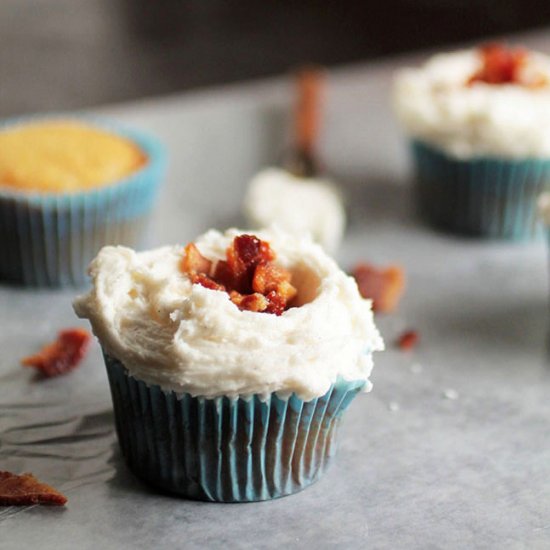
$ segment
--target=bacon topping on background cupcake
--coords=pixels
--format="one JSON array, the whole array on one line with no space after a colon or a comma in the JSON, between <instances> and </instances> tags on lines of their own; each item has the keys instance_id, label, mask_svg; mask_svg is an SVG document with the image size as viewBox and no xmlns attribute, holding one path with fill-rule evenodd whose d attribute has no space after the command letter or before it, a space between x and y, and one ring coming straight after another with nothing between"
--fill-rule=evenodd
<instances>
[{"instance_id":1,"label":"bacon topping on background cupcake","mask_svg":"<svg viewBox=\"0 0 550 550\"><path fill-rule=\"evenodd\" d=\"M528 61L529 53L525 48L511 48L502 44L494 43L483 46L479 49L482 59L482 67L468 80L468 86L480 82L494 85L509 84L515 84L528 87L539 87L547 84L546 78L539 74L531 74L526 69Z\"/></svg>"}]
</instances>

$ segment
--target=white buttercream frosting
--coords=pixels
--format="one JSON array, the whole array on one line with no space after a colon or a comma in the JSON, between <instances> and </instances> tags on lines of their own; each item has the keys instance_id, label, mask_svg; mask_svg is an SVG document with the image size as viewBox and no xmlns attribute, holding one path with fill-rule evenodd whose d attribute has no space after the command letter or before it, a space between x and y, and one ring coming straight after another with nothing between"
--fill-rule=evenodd
<instances>
[{"instance_id":1,"label":"white buttercream frosting","mask_svg":"<svg viewBox=\"0 0 550 550\"><path fill-rule=\"evenodd\" d=\"M530 87L514 84L501 84L493 85L482 82L466 84L482 65L482 57L478 50L465 50L433 56L422 68L400 70L396 77L394 89L394 104L396 113L409 135L435 146L458 158L469 158L478 156L521 157L550 158L550 86ZM538 75L550 82L550 58L540 53L529 52L524 70L528 74Z\"/></svg>"},{"instance_id":2,"label":"white buttercream frosting","mask_svg":"<svg viewBox=\"0 0 550 550\"><path fill-rule=\"evenodd\" d=\"M262 228L275 225L294 235L309 235L329 252L335 252L341 241L345 228L345 211L339 194L326 179L297 177L285 170L276 168L268 168L258 173L251 181L244 202L244 210L252 226Z\"/></svg>"},{"instance_id":3,"label":"white buttercream frosting","mask_svg":"<svg viewBox=\"0 0 550 550\"><path fill-rule=\"evenodd\" d=\"M73 302L77 316L90 319L95 334L108 354L120 360L133 376L168 390L209 397L225 395L231 397L259 394L265 396L277 391L284 396L294 392L305 401L323 395L338 378L367 381L372 368L372 352L383 349L383 342L374 324L370 302L360 296L357 286L320 247L309 239L298 239L276 230L255 232L258 237L269 242L277 255L277 263L293 272L293 284L298 288L298 302L303 304L286 310L281 316L240 310L230 300L226 292L208 289L192 283L180 270L183 246L170 246L139 253L122 246L103 248L90 267L94 288ZM203 255L214 261L225 258L225 250L240 231L233 229L223 233L212 230L197 239L196 244Z\"/></svg>"}]
</instances>

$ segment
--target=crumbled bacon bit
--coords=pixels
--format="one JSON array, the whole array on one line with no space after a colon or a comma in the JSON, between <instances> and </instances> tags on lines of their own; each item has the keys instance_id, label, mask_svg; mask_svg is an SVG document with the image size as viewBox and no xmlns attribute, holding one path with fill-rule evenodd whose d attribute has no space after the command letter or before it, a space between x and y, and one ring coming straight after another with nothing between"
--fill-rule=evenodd
<instances>
[{"instance_id":1,"label":"crumbled bacon bit","mask_svg":"<svg viewBox=\"0 0 550 550\"><path fill-rule=\"evenodd\" d=\"M277 287L283 283L289 283L291 279L291 273L276 264L266 262L258 264L254 272L252 284L254 291L265 294L277 289Z\"/></svg>"},{"instance_id":2,"label":"crumbled bacon bit","mask_svg":"<svg viewBox=\"0 0 550 550\"><path fill-rule=\"evenodd\" d=\"M419 340L419 335L417 331L413 330L407 330L400 335L396 342L397 346L404 351L413 349L418 344Z\"/></svg>"},{"instance_id":3,"label":"crumbled bacon bit","mask_svg":"<svg viewBox=\"0 0 550 550\"><path fill-rule=\"evenodd\" d=\"M6 506L19 505L47 504L52 505L63 505L67 502L67 498L52 487L46 484L41 482L30 473L26 473L19 475L4 471L0 471L0 505Z\"/></svg>"},{"instance_id":4,"label":"crumbled bacon bit","mask_svg":"<svg viewBox=\"0 0 550 550\"><path fill-rule=\"evenodd\" d=\"M214 272L213 278L217 281L224 286L229 288L234 287L234 274L228 262L223 260L217 262Z\"/></svg>"},{"instance_id":5,"label":"crumbled bacon bit","mask_svg":"<svg viewBox=\"0 0 550 550\"><path fill-rule=\"evenodd\" d=\"M79 328L67 329L59 332L57 340L45 346L36 354L23 358L21 362L25 366L33 367L40 371L45 377L55 377L66 373L76 368L86 353L90 340L90 335L86 330Z\"/></svg>"},{"instance_id":6,"label":"crumbled bacon bit","mask_svg":"<svg viewBox=\"0 0 550 550\"><path fill-rule=\"evenodd\" d=\"M225 287L218 283L208 276L204 274L200 273L191 273L190 277L193 284L200 284L200 285L210 289L224 291Z\"/></svg>"},{"instance_id":7,"label":"crumbled bacon bit","mask_svg":"<svg viewBox=\"0 0 550 550\"><path fill-rule=\"evenodd\" d=\"M482 57L482 66L468 81L468 85L480 82L493 85L510 84L516 84L528 87L538 87L546 84L546 78L542 75L526 75L524 69L528 59L528 53L526 49L522 48L511 48L502 44L492 43L481 47L479 50Z\"/></svg>"},{"instance_id":8,"label":"crumbled bacon bit","mask_svg":"<svg viewBox=\"0 0 550 550\"><path fill-rule=\"evenodd\" d=\"M378 312L390 312L395 309L399 301L404 290L405 282L405 275L403 269L397 266L391 266L384 269L380 269L368 263L360 263L353 270L352 275L356 280L361 295L365 298L373 300L373 311Z\"/></svg>"},{"instance_id":9,"label":"crumbled bacon bit","mask_svg":"<svg viewBox=\"0 0 550 550\"><path fill-rule=\"evenodd\" d=\"M272 291L267 294L266 298L268 302L268 305L266 309L267 313L272 313L276 315L281 315L284 311L286 309L287 301L284 296L280 294L276 291Z\"/></svg>"},{"instance_id":10,"label":"crumbled bacon bit","mask_svg":"<svg viewBox=\"0 0 550 550\"><path fill-rule=\"evenodd\" d=\"M186 273L193 273L210 275L210 273L212 266L212 262L204 257L200 252L194 243L189 243L185 248L185 253L182 259L181 269Z\"/></svg>"},{"instance_id":11,"label":"crumbled bacon bit","mask_svg":"<svg viewBox=\"0 0 550 550\"><path fill-rule=\"evenodd\" d=\"M236 291L232 291L230 295L231 301L237 305L240 309L249 311L260 312L265 312L269 304L265 296L259 293L255 293L246 295L243 295Z\"/></svg>"},{"instance_id":12,"label":"crumbled bacon bit","mask_svg":"<svg viewBox=\"0 0 550 550\"><path fill-rule=\"evenodd\" d=\"M276 257L269 244L252 235L245 235L236 236L226 252L226 260L220 260L215 265L201 255L196 246L192 243L185 248L185 255L190 254L191 258L181 262L182 271L187 274L192 282L214 290L227 291L231 300L242 310L271 313L281 315L297 292L291 283L291 273L276 264L272 263ZM200 273L198 265L207 270Z\"/></svg>"}]
</instances>

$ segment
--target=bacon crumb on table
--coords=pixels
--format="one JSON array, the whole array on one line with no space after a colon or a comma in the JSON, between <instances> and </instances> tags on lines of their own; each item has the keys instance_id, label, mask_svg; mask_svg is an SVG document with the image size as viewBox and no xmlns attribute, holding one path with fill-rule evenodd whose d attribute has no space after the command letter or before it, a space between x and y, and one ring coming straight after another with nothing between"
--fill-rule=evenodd
<instances>
[{"instance_id":1,"label":"bacon crumb on table","mask_svg":"<svg viewBox=\"0 0 550 550\"><path fill-rule=\"evenodd\" d=\"M19 475L4 471L0 471L0 506L44 504L61 506L67 502L67 498L51 486L41 482L30 473L26 473Z\"/></svg>"},{"instance_id":2,"label":"bacon crumb on table","mask_svg":"<svg viewBox=\"0 0 550 550\"><path fill-rule=\"evenodd\" d=\"M23 358L21 362L24 366L34 367L46 377L53 377L62 375L75 369L83 358L88 348L90 341L90 333L82 328L65 329L59 333L57 340L45 346L36 354Z\"/></svg>"},{"instance_id":3,"label":"bacon crumb on table","mask_svg":"<svg viewBox=\"0 0 550 550\"><path fill-rule=\"evenodd\" d=\"M405 275L403 269L397 266L391 266L387 268L379 268L367 263L360 263L353 269L352 274L356 281L361 295L365 298L373 301L373 312L390 312L395 309L403 293L405 285Z\"/></svg>"},{"instance_id":4,"label":"bacon crumb on table","mask_svg":"<svg viewBox=\"0 0 550 550\"><path fill-rule=\"evenodd\" d=\"M290 302L298 292L291 283L292 276L289 271L274 263L276 256L268 243L259 239L255 236L243 234L236 237L226 251L226 259L214 263L203 257L194 243L187 244L181 263L182 272L188 275L193 284L199 284L210 289L227 292L232 302L242 310L280 315L288 308Z\"/></svg>"},{"instance_id":5,"label":"bacon crumb on table","mask_svg":"<svg viewBox=\"0 0 550 550\"><path fill-rule=\"evenodd\" d=\"M419 339L419 333L414 330L407 330L400 335L396 342L397 346L404 351L410 350L417 346Z\"/></svg>"}]
</instances>

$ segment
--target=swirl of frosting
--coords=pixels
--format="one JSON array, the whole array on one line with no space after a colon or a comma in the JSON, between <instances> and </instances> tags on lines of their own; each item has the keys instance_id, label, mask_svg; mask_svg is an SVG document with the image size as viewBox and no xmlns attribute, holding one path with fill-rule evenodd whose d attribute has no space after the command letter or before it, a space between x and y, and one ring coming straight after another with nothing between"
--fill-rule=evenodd
<instances>
[{"instance_id":1,"label":"swirl of frosting","mask_svg":"<svg viewBox=\"0 0 550 550\"><path fill-rule=\"evenodd\" d=\"M77 315L90 320L95 334L106 352L123 363L131 375L167 390L207 397L226 396L232 398L257 394L266 397L274 391L285 397L294 392L305 401L323 395L338 378L367 381L366 390L370 389L369 377L372 367L372 351L383 350L383 342L374 324L370 302L360 296L355 281L344 273L322 248L307 238L298 239L274 229L255 233L260 239L268 241L277 255L276 262L292 272L292 282L299 292L291 307L280 316L241 310L231 301L227 293L193 284L180 268L183 246L169 246L141 253L120 246L103 248L90 266L93 288L73 302ZM228 246L241 231L232 228L223 234L212 229L194 242L203 256L214 261L223 259Z\"/></svg>"}]
</instances>

